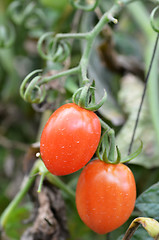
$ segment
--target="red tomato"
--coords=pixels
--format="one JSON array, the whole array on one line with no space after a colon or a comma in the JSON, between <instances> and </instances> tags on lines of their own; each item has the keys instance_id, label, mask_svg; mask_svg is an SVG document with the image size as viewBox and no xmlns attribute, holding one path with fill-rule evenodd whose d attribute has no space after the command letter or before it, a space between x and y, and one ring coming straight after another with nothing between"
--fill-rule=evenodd
<instances>
[{"instance_id":1,"label":"red tomato","mask_svg":"<svg viewBox=\"0 0 159 240\"><path fill-rule=\"evenodd\" d=\"M136 187L134 177L130 169L125 165L120 163L116 165L108 164L104 162L99 160L95 160L90 163L85 167L80 176L78 182L76 192L76 204L78 212L81 218L86 225L94 231L100 234L104 234L110 232L114 230L123 224L128 219L132 212L134 208L136 197Z\"/></svg>"},{"instance_id":2,"label":"red tomato","mask_svg":"<svg viewBox=\"0 0 159 240\"><path fill-rule=\"evenodd\" d=\"M52 174L57 175L64 175L72 173L80 169L91 159L95 152L99 142L101 133L101 127L99 119L96 114L92 112L82 108L77 105L73 103L69 103L62 106L53 113L46 124L44 128L41 136L40 147L40 151L42 159L46 167Z\"/></svg>"}]
</instances>

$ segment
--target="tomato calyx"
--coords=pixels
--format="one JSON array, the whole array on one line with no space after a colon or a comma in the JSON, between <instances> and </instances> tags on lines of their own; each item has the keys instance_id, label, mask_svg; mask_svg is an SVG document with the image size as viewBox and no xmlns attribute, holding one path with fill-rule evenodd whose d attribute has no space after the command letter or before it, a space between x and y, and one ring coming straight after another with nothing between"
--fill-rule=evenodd
<instances>
[{"instance_id":1,"label":"tomato calyx","mask_svg":"<svg viewBox=\"0 0 159 240\"><path fill-rule=\"evenodd\" d=\"M84 86L80 88L73 94L72 101L79 106L86 109L87 110L93 111L97 111L104 103L106 99L107 95L105 89L104 91L104 95L101 100L97 103L95 101L95 81L91 82L93 83L88 83Z\"/></svg>"},{"instance_id":2,"label":"tomato calyx","mask_svg":"<svg viewBox=\"0 0 159 240\"><path fill-rule=\"evenodd\" d=\"M118 147L115 143L115 134L113 129L112 129L100 119L101 123L102 126L103 124L106 131L103 134L100 140L96 153L97 157L102 161L112 164L124 163L128 162L133 159L137 157L141 152L143 147L143 144L141 140L140 141L140 145L137 149L136 151L129 155L124 158L121 157L121 153Z\"/></svg>"},{"instance_id":3,"label":"tomato calyx","mask_svg":"<svg viewBox=\"0 0 159 240\"><path fill-rule=\"evenodd\" d=\"M115 138L114 131L113 129L109 129L105 131L101 138L96 152L97 156L100 160L105 162L107 163L118 164L121 160L121 154L119 149L115 144ZM116 159L115 158L115 150L117 154Z\"/></svg>"}]
</instances>

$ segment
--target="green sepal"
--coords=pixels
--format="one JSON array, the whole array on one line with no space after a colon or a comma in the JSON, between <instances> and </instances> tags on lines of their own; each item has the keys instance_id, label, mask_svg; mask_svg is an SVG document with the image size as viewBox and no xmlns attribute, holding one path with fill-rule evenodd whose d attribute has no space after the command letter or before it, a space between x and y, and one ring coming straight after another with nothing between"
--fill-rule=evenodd
<instances>
[{"instance_id":1,"label":"green sepal","mask_svg":"<svg viewBox=\"0 0 159 240\"><path fill-rule=\"evenodd\" d=\"M102 106L106 99L106 95L107 96L105 89L104 91L104 95L102 99L96 104L95 101L95 82L94 80L91 84L87 84L83 87L80 88L73 94L72 99L73 102L81 107L91 111L96 111Z\"/></svg>"},{"instance_id":2,"label":"green sepal","mask_svg":"<svg viewBox=\"0 0 159 240\"><path fill-rule=\"evenodd\" d=\"M78 105L78 101L80 93L81 92L83 88L80 88L76 90L72 97L73 104L74 103Z\"/></svg>"},{"instance_id":3,"label":"green sepal","mask_svg":"<svg viewBox=\"0 0 159 240\"><path fill-rule=\"evenodd\" d=\"M106 130L103 134L100 139L100 141L97 148L96 153L96 154L99 159L100 160L105 162L109 162L108 158L107 157L107 149L109 149L108 136L107 134L108 130Z\"/></svg>"},{"instance_id":4,"label":"green sepal","mask_svg":"<svg viewBox=\"0 0 159 240\"><path fill-rule=\"evenodd\" d=\"M124 163L128 162L133 159L137 157L141 152L143 147L143 143L140 139L141 143L137 150L133 153L125 158L121 158L121 154L119 149L118 146L115 145L115 139L114 130L107 126L107 123L105 128L106 130L103 134L100 140L98 147L96 151L96 154L99 159L99 160L103 161L107 163L113 164ZM115 149L116 151L116 161L115 158Z\"/></svg>"},{"instance_id":5,"label":"green sepal","mask_svg":"<svg viewBox=\"0 0 159 240\"><path fill-rule=\"evenodd\" d=\"M102 156L102 160L106 163L110 163L109 159L108 161L107 153L107 149L105 148L103 153Z\"/></svg>"},{"instance_id":6,"label":"green sepal","mask_svg":"<svg viewBox=\"0 0 159 240\"><path fill-rule=\"evenodd\" d=\"M95 80L93 80L92 83L90 90L91 96L91 100L92 104L95 104Z\"/></svg>"},{"instance_id":7,"label":"green sepal","mask_svg":"<svg viewBox=\"0 0 159 240\"><path fill-rule=\"evenodd\" d=\"M133 153L129 155L121 160L121 163L125 163L128 162L133 159L137 157L141 152L143 148L143 143L140 139L140 143L141 143L137 150Z\"/></svg>"},{"instance_id":8,"label":"green sepal","mask_svg":"<svg viewBox=\"0 0 159 240\"><path fill-rule=\"evenodd\" d=\"M78 105L83 108L86 108L88 104L88 101L87 103L89 96L89 89L91 85L90 84L86 84L82 89L78 102Z\"/></svg>"},{"instance_id":9,"label":"green sepal","mask_svg":"<svg viewBox=\"0 0 159 240\"><path fill-rule=\"evenodd\" d=\"M100 101L96 104L92 105L91 104L87 107L84 108L91 111L97 111L104 103L106 101L107 95L106 91L104 89L104 95Z\"/></svg>"},{"instance_id":10,"label":"green sepal","mask_svg":"<svg viewBox=\"0 0 159 240\"><path fill-rule=\"evenodd\" d=\"M115 162L115 164L116 164L120 163L121 159L121 153L118 147L119 146L116 146L117 158Z\"/></svg>"}]
</instances>

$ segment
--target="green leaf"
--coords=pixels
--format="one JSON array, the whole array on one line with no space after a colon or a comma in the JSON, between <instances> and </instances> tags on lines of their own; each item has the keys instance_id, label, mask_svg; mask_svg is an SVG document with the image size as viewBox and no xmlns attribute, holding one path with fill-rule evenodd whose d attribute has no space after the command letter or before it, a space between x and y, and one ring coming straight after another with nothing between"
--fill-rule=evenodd
<instances>
[{"instance_id":1,"label":"green leaf","mask_svg":"<svg viewBox=\"0 0 159 240\"><path fill-rule=\"evenodd\" d=\"M141 211L143 215L147 217L151 217L157 219L159 219L159 182L153 185L144 192L137 198L136 203L136 207Z\"/></svg>"},{"instance_id":2,"label":"green leaf","mask_svg":"<svg viewBox=\"0 0 159 240\"><path fill-rule=\"evenodd\" d=\"M29 205L24 205L26 206L16 208L10 217L7 222L7 224L5 228L5 231L8 237L13 240L19 240L21 235L22 235L23 231L28 227L28 225L23 223L22 221L25 219L27 219L29 217L29 213L30 207Z\"/></svg>"}]
</instances>

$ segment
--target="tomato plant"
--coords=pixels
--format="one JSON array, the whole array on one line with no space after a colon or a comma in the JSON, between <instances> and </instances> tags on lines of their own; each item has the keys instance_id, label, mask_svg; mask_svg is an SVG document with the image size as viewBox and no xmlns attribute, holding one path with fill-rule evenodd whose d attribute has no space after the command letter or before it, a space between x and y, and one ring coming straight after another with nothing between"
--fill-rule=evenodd
<instances>
[{"instance_id":1,"label":"tomato plant","mask_svg":"<svg viewBox=\"0 0 159 240\"><path fill-rule=\"evenodd\" d=\"M69 103L62 106L53 113L46 124L44 128L41 136L40 145L40 151L42 159L46 167L52 174L59 175L64 175L72 173L78 170L84 166L92 157L95 152L99 142L101 133L101 127L100 122L98 118L95 113L82 108L77 105L73 103Z\"/></svg>"},{"instance_id":2,"label":"tomato plant","mask_svg":"<svg viewBox=\"0 0 159 240\"><path fill-rule=\"evenodd\" d=\"M150 239L147 234L158 240L159 235L159 222L157 222L159 214L159 184L158 180L159 172L159 127L158 120L159 116L158 99L158 63L157 50L159 39L159 31L157 14L159 10L159 1L151 0L150 4L145 1L122 0L118 1L82 0L28 0L8 0L0 2L0 11L2 16L0 20L0 87L2 91L0 109L0 154L2 163L0 167L1 183L0 210L0 236L16 240L21 239L34 239L39 235L41 240L52 239L91 239L102 240L106 238L110 240L119 239L128 240L133 235L140 223L142 227L136 232L133 239ZM97 158L84 169L79 178L76 195L74 191L78 173L73 174L62 178L54 175L66 175L74 172L83 167L94 156L95 150ZM111 231L122 225L129 217L135 206L138 211L133 212L136 217L130 225L129 229L125 232L127 223L123 226L107 236L101 236L95 233L103 234ZM139 196L135 203L136 189L133 175L125 163L135 158L141 153L143 146L143 153L131 165L134 173ZM22 219L30 216L35 206L37 210L32 223L24 225ZM45 120L52 109L56 109L71 98L73 103L64 105L54 112L46 124ZM21 81L20 96L32 106L27 105L19 99L17 88ZM140 146L133 152L135 139L141 139ZM83 224L74 208L75 202L75 194L78 212L81 218L90 228ZM21 185L16 190L16 178L20 179ZM22 180L22 164L24 168L24 177ZM28 192L30 198L24 198ZM18 207L23 198L22 207ZM38 135L42 132L41 141ZM100 139L101 127L103 135ZM95 114L98 109L99 117ZM41 146L39 155L39 142ZM47 174L49 169L52 174ZM113 25L118 23L117 28Z\"/></svg>"},{"instance_id":3,"label":"tomato plant","mask_svg":"<svg viewBox=\"0 0 159 240\"><path fill-rule=\"evenodd\" d=\"M80 176L78 182L76 192L76 203L78 212L81 218L86 225L94 231L100 234L104 234L109 232L119 227L128 219L132 212L134 207L136 196L136 187L134 177L130 169L125 165L121 163L119 164L108 164L102 161L98 160L94 160L85 167Z\"/></svg>"}]
</instances>

